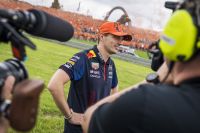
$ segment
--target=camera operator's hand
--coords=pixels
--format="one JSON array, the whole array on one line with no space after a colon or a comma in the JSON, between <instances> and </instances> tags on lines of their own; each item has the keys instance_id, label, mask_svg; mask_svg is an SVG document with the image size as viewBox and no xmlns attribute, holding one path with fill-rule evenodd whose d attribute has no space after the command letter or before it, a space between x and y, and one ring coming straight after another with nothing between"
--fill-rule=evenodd
<instances>
[{"instance_id":1,"label":"camera operator's hand","mask_svg":"<svg viewBox=\"0 0 200 133\"><path fill-rule=\"evenodd\" d=\"M15 78L12 76L8 76L6 80L5 79L5 83L2 89L2 93L1 96L3 99L7 99L11 100L12 96L13 84L14 86Z\"/></svg>"},{"instance_id":2,"label":"camera operator's hand","mask_svg":"<svg viewBox=\"0 0 200 133\"><path fill-rule=\"evenodd\" d=\"M13 89L14 81L15 83L15 78L12 76L8 76L6 80L5 79L5 83L2 89L1 96L1 98L7 100L11 100L12 96L12 93L11 93ZM3 116L0 116L0 133L6 133L7 130L9 126L8 120Z\"/></svg>"},{"instance_id":3,"label":"camera operator's hand","mask_svg":"<svg viewBox=\"0 0 200 133\"><path fill-rule=\"evenodd\" d=\"M69 123L76 125L81 125L81 124L83 121L84 114L80 113L77 113L72 111L72 116L70 120L69 119Z\"/></svg>"},{"instance_id":4,"label":"camera operator's hand","mask_svg":"<svg viewBox=\"0 0 200 133\"><path fill-rule=\"evenodd\" d=\"M8 128L9 128L9 124L7 119L5 117L1 117L0 120L0 132L2 133L6 133Z\"/></svg>"}]
</instances>

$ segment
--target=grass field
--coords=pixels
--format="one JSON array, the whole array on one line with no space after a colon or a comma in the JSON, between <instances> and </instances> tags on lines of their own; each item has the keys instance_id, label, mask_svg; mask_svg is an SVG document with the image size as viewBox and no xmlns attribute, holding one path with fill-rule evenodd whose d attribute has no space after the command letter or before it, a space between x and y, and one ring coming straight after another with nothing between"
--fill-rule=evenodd
<instances>
[{"instance_id":1,"label":"grass field","mask_svg":"<svg viewBox=\"0 0 200 133\"><path fill-rule=\"evenodd\" d=\"M140 57L145 59L149 59L149 58L146 51L139 50L135 50L135 54L136 54Z\"/></svg>"},{"instance_id":2,"label":"grass field","mask_svg":"<svg viewBox=\"0 0 200 133\"><path fill-rule=\"evenodd\" d=\"M81 43L92 45L96 45L96 42L89 41L85 40L79 40L72 38L71 41Z\"/></svg>"},{"instance_id":3,"label":"grass field","mask_svg":"<svg viewBox=\"0 0 200 133\"><path fill-rule=\"evenodd\" d=\"M55 44L45 41L36 39L32 39L35 44L36 44L38 49L37 51L33 51L28 48L26 48L28 57L28 59L25 63L26 67L28 70L30 77L31 78L44 80L45 84L46 85L47 85L49 80L53 74L61 64L65 63L73 54L79 51L78 49L71 48L63 45L59 45ZM32 131L29 132L33 133L62 133L63 131L63 120L64 122L62 115L59 111L54 103L52 98L49 92L45 86L44 92L43 90L40 101L39 115L37 121L37 123L35 127ZM123 61L122 60L114 59L116 66L118 75L119 85L120 90L136 83L143 80L146 74L150 72L151 71L149 68ZM0 45L0 61L2 61L9 58L12 58L11 50L10 49L10 45L7 45L3 44L5 45ZM66 94L67 96L68 90L68 84L65 88ZM17 132L11 129L10 128L9 133L13 133Z\"/></svg>"}]
</instances>

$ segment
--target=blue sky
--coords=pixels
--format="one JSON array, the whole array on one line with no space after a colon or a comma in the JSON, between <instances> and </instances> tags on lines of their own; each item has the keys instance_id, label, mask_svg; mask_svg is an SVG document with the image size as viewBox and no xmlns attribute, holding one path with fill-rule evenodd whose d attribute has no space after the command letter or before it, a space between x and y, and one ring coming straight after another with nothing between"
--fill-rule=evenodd
<instances>
[{"instance_id":1,"label":"blue sky","mask_svg":"<svg viewBox=\"0 0 200 133\"><path fill-rule=\"evenodd\" d=\"M109 11L114 7L118 6L122 6L127 12L132 21L132 25L138 27L152 29L157 30L161 30L169 18L172 12L168 9L164 8L164 2L167 0L73 0L69 1L63 0L59 0L60 3L63 9L64 10L73 12L77 12L77 9L80 1L80 9L78 12L86 15L90 15L94 17L94 18L103 19L108 11ZM39 5L46 6L50 7L53 0L22 0L20 1L25 1L35 5ZM109 19L109 20L113 21L118 19L123 13L121 10L115 10L111 15ZM169 0L172 1L178 1L176 0Z\"/></svg>"}]
</instances>

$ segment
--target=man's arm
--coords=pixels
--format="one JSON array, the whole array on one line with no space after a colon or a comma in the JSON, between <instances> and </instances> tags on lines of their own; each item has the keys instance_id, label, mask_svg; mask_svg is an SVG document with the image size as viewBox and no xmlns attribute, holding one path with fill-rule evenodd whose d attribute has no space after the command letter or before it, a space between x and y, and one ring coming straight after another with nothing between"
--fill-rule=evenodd
<instances>
[{"instance_id":1,"label":"man's arm","mask_svg":"<svg viewBox=\"0 0 200 133\"><path fill-rule=\"evenodd\" d=\"M82 123L83 118L83 114L76 113L71 110L68 105L65 98L64 91L64 86L68 81L69 83L70 78L66 72L61 69L58 69L52 77L48 85L49 90L51 93L53 97L56 104L65 117L68 117L72 115L72 117L69 121L70 123L80 125L81 121Z\"/></svg>"},{"instance_id":2,"label":"man's arm","mask_svg":"<svg viewBox=\"0 0 200 133\"><path fill-rule=\"evenodd\" d=\"M119 92L105 98L101 100L94 105L87 109L85 113L85 116L83 121L82 126L84 133L88 133L88 130L91 118L95 110L101 105L108 102L112 102L114 101L122 95L129 91L138 87L139 85L147 83L145 80L135 85L133 85ZM165 76L168 69L166 63L164 62L162 66L159 68L158 72L157 72L160 77L160 81L161 79L162 81ZM168 80L165 81L165 82L167 81L168 84ZM172 83L171 81L170 79L170 83Z\"/></svg>"},{"instance_id":3,"label":"man's arm","mask_svg":"<svg viewBox=\"0 0 200 133\"><path fill-rule=\"evenodd\" d=\"M114 101L122 95L129 91L138 87L138 85L146 83L147 82L143 81L135 85L133 85L119 92L109 96L101 100L94 105L87 109L85 113L83 123L81 125L84 132L84 133L88 133L88 130L91 118L95 110L101 105L108 102L109 103L113 102Z\"/></svg>"}]
</instances>

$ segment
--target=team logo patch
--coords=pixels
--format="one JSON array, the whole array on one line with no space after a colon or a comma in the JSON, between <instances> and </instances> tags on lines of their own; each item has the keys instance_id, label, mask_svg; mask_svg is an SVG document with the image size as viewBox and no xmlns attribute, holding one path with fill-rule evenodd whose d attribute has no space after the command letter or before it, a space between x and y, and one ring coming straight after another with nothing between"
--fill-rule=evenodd
<instances>
[{"instance_id":1,"label":"team logo patch","mask_svg":"<svg viewBox=\"0 0 200 133\"><path fill-rule=\"evenodd\" d=\"M77 62L77 59L75 58L71 58L70 61L75 62Z\"/></svg>"},{"instance_id":2,"label":"team logo patch","mask_svg":"<svg viewBox=\"0 0 200 133\"><path fill-rule=\"evenodd\" d=\"M90 50L87 54L87 56L89 59L95 57L96 57L96 55L94 51L92 50Z\"/></svg>"},{"instance_id":3,"label":"team logo patch","mask_svg":"<svg viewBox=\"0 0 200 133\"><path fill-rule=\"evenodd\" d=\"M79 60L80 58L80 57L75 55L75 56L72 57L76 59Z\"/></svg>"},{"instance_id":4,"label":"team logo patch","mask_svg":"<svg viewBox=\"0 0 200 133\"><path fill-rule=\"evenodd\" d=\"M112 65L109 65L108 70L111 71L112 71Z\"/></svg>"},{"instance_id":5,"label":"team logo patch","mask_svg":"<svg viewBox=\"0 0 200 133\"><path fill-rule=\"evenodd\" d=\"M69 63L73 65L75 64L75 62L70 60L66 62Z\"/></svg>"},{"instance_id":6,"label":"team logo patch","mask_svg":"<svg viewBox=\"0 0 200 133\"><path fill-rule=\"evenodd\" d=\"M90 77L93 78L97 78L97 79L101 78L100 71L96 70L90 70Z\"/></svg>"},{"instance_id":7,"label":"team logo patch","mask_svg":"<svg viewBox=\"0 0 200 133\"><path fill-rule=\"evenodd\" d=\"M108 78L112 79L113 73L114 72L109 72L108 74Z\"/></svg>"},{"instance_id":8,"label":"team logo patch","mask_svg":"<svg viewBox=\"0 0 200 133\"><path fill-rule=\"evenodd\" d=\"M64 68L65 67L69 69L72 68L72 64L66 63L68 64L64 64Z\"/></svg>"},{"instance_id":9,"label":"team logo patch","mask_svg":"<svg viewBox=\"0 0 200 133\"><path fill-rule=\"evenodd\" d=\"M93 69L96 70L99 68L99 63L92 62L91 64Z\"/></svg>"}]
</instances>

